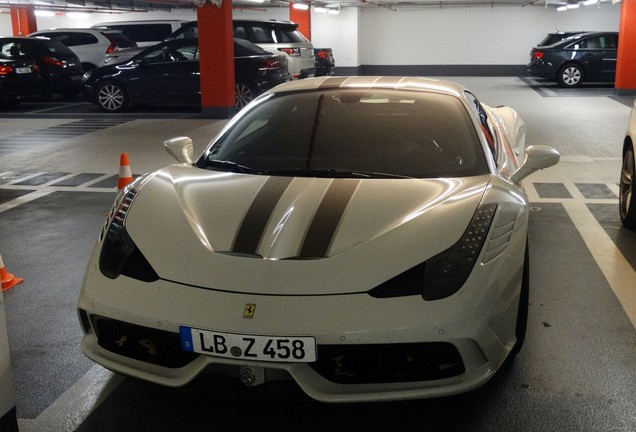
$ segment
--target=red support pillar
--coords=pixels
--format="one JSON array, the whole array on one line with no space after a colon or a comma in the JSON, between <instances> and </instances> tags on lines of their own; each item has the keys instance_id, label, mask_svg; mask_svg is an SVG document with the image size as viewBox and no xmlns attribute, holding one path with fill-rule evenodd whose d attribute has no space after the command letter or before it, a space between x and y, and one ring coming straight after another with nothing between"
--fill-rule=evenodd
<instances>
[{"instance_id":1,"label":"red support pillar","mask_svg":"<svg viewBox=\"0 0 636 432\"><path fill-rule=\"evenodd\" d=\"M298 29L307 39L311 41L311 13L309 9L305 10L301 10L293 8L293 2L289 2L289 9L290 21L294 22L298 24Z\"/></svg>"},{"instance_id":2,"label":"red support pillar","mask_svg":"<svg viewBox=\"0 0 636 432\"><path fill-rule=\"evenodd\" d=\"M211 118L229 118L235 114L235 77L232 14L232 0L223 0L220 6L207 3L197 9L198 33L200 72L201 100L203 116Z\"/></svg>"},{"instance_id":3,"label":"red support pillar","mask_svg":"<svg viewBox=\"0 0 636 432\"><path fill-rule=\"evenodd\" d=\"M620 17L619 38L619 42L617 56L617 65L615 85L618 94L636 94L636 62L636 0L622 0Z\"/></svg>"},{"instance_id":4,"label":"red support pillar","mask_svg":"<svg viewBox=\"0 0 636 432\"><path fill-rule=\"evenodd\" d=\"M36 17L34 11L34 6L30 5L23 5L19 6L10 6L10 12L12 24L13 36L26 36L31 33L37 31Z\"/></svg>"}]
</instances>

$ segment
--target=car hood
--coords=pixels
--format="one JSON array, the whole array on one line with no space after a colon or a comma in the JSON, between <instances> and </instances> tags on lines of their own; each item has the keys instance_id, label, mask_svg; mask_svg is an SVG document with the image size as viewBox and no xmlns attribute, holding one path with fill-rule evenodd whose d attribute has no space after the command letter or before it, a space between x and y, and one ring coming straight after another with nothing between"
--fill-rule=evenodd
<instances>
[{"instance_id":1,"label":"car hood","mask_svg":"<svg viewBox=\"0 0 636 432\"><path fill-rule=\"evenodd\" d=\"M139 191L130 209L126 222L128 233L160 278L209 289L272 294L300 294L309 286L312 294L355 292L368 289L369 279L381 283L443 251L458 241L468 225L483 195L490 175L457 179L346 179L261 176L202 170L185 165L173 165L149 175L138 187ZM333 278L338 280L337 286L330 282Z\"/></svg>"}]
</instances>

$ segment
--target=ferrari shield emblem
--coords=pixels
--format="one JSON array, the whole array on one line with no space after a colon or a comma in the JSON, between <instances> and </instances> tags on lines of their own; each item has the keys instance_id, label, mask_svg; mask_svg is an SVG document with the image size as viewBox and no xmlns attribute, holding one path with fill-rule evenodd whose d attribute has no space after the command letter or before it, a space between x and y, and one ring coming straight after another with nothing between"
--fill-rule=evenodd
<instances>
[{"instance_id":1,"label":"ferrari shield emblem","mask_svg":"<svg viewBox=\"0 0 636 432\"><path fill-rule=\"evenodd\" d=\"M243 318L248 319L252 319L254 316L256 305L254 304L247 304L245 307L244 311Z\"/></svg>"}]
</instances>

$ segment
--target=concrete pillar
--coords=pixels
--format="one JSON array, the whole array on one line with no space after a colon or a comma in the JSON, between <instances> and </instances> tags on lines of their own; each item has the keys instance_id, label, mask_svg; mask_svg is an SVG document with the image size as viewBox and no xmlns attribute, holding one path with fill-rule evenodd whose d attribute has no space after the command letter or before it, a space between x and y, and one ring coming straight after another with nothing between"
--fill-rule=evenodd
<instances>
[{"instance_id":1,"label":"concrete pillar","mask_svg":"<svg viewBox=\"0 0 636 432\"><path fill-rule=\"evenodd\" d=\"M12 373L5 312L3 295L0 289L0 431L5 432L18 432L15 398L15 392Z\"/></svg>"},{"instance_id":2,"label":"concrete pillar","mask_svg":"<svg viewBox=\"0 0 636 432\"><path fill-rule=\"evenodd\" d=\"M311 14L310 10L301 10L293 8L293 2L289 2L289 9L290 21L294 22L298 24L298 30L311 42Z\"/></svg>"},{"instance_id":3,"label":"concrete pillar","mask_svg":"<svg viewBox=\"0 0 636 432\"><path fill-rule=\"evenodd\" d=\"M235 104L235 83L232 8L231 0L223 0L220 6L207 3L197 9L200 76L202 113L203 117L224 119L229 118L236 113Z\"/></svg>"},{"instance_id":4,"label":"concrete pillar","mask_svg":"<svg viewBox=\"0 0 636 432\"><path fill-rule=\"evenodd\" d=\"M37 31L36 17L34 12L35 10L33 5L22 5L18 6L10 6L10 12L12 24L13 36L26 36L31 33Z\"/></svg>"},{"instance_id":5,"label":"concrete pillar","mask_svg":"<svg viewBox=\"0 0 636 432\"><path fill-rule=\"evenodd\" d=\"M619 40L617 56L617 66L615 83L615 87L618 94L625 95L632 95L636 94L636 58L636 0L622 0L620 17L619 36Z\"/></svg>"}]
</instances>

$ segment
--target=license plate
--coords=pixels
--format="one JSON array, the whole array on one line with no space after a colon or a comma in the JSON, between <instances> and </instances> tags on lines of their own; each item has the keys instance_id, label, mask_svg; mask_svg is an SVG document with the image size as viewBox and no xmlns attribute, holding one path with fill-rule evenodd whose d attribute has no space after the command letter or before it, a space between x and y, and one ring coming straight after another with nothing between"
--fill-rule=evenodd
<instances>
[{"instance_id":1,"label":"license plate","mask_svg":"<svg viewBox=\"0 0 636 432\"><path fill-rule=\"evenodd\" d=\"M31 68L29 67L20 67L16 68L16 73L19 74L26 74L31 73Z\"/></svg>"},{"instance_id":2,"label":"license plate","mask_svg":"<svg viewBox=\"0 0 636 432\"><path fill-rule=\"evenodd\" d=\"M199 329L181 326L180 333L183 350L219 357L247 360L278 362L312 362L316 360L316 342L314 337L254 335L229 333Z\"/></svg>"}]
</instances>

